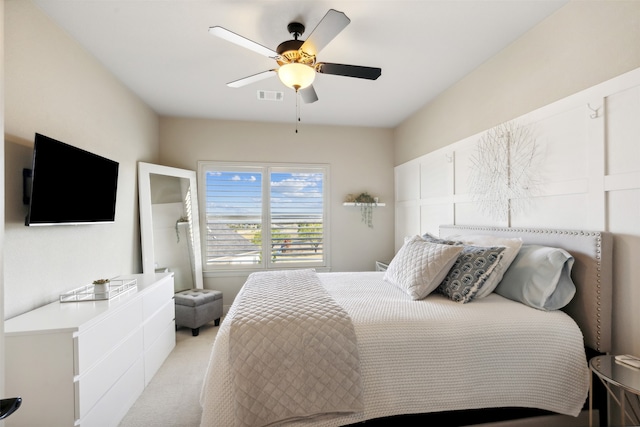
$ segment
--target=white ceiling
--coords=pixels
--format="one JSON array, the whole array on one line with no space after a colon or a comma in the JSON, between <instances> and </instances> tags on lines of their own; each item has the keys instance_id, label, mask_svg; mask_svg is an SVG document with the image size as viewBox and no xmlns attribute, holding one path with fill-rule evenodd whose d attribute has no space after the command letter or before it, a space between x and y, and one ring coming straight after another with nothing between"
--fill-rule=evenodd
<instances>
[{"instance_id":1,"label":"white ceiling","mask_svg":"<svg viewBox=\"0 0 640 427\"><path fill-rule=\"evenodd\" d=\"M260 1L221 0L33 0L41 9L78 41L126 85L158 113L163 115L292 123L296 116L296 92L283 86L276 77L236 89L225 86L228 82L277 67L275 61L209 34L208 27L219 25L274 50L279 43L292 38L286 28L290 21L302 22L307 28L301 39L305 39L330 8L344 12L352 21L318 56L318 61L378 67L382 68L382 76L374 81L331 75L318 75L313 85L320 100L312 104L300 104L300 116L303 123L387 127L395 127L417 110L565 4L568 0L367 0L305 1L264 0ZM257 100L257 90L284 91L283 102Z\"/></svg>"}]
</instances>

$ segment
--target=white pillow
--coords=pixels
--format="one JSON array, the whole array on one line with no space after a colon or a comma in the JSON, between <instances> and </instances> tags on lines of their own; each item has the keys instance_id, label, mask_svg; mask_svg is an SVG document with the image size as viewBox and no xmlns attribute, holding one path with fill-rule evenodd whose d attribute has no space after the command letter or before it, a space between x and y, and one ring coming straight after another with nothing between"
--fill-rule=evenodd
<instances>
[{"instance_id":1,"label":"white pillow","mask_svg":"<svg viewBox=\"0 0 640 427\"><path fill-rule=\"evenodd\" d=\"M419 236L415 236L406 241L389 264L384 276L385 280L397 286L415 300L424 298L438 287L456 260L463 247L431 243L424 240Z\"/></svg>"},{"instance_id":2,"label":"white pillow","mask_svg":"<svg viewBox=\"0 0 640 427\"><path fill-rule=\"evenodd\" d=\"M450 240L460 241L465 245L469 245L485 247L503 246L505 249L500 260L490 276L476 295L474 299L480 299L492 293L501 281L504 274L517 255L523 243L521 238L506 238L489 235L453 235L446 238Z\"/></svg>"}]
</instances>

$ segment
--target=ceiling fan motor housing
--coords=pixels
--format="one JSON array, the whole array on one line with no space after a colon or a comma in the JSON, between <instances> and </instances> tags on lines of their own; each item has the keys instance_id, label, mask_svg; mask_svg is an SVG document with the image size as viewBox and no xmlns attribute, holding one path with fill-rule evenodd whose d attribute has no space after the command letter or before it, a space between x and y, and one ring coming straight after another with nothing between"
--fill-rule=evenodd
<instances>
[{"instance_id":1,"label":"ceiling fan motor housing","mask_svg":"<svg viewBox=\"0 0 640 427\"><path fill-rule=\"evenodd\" d=\"M304 41L297 39L304 33L305 29L304 24L293 22L288 24L287 29L294 38L293 40L284 41L276 48L276 52L282 57L276 60L280 66L289 63L300 63L312 66L315 62L315 56L305 55L300 49L304 42Z\"/></svg>"},{"instance_id":2,"label":"ceiling fan motor housing","mask_svg":"<svg viewBox=\"0 0 640 427\"><path fill-rule=\"evenodd\" d=\"M301 63L309 65L313 65L315 61L315 56L305 55L301 53L300 48L304 42L300 40L290 40L283 42L277 47L276 51L280 56L282 58L276 59L280 66L289 63Z\"/></svg>"}]
</instances>

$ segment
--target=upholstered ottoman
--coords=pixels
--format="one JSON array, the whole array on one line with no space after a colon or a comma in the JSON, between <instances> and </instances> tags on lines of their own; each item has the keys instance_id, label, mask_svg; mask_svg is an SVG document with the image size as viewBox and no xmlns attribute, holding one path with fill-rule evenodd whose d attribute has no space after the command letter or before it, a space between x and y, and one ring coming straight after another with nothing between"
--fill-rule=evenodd
<instances>
[{"instance_id":1,"label":"upholstered ottoman","mask_svg":"<svg viewBox=\"0 0 640 427\"><path fill-rule=\"evenodd\" d=\"M215 319L215 325L218 326L223 313L222 298L222 292L208 289L188 289L175 294L174 298L175 302L175 320L176 328L179 326L185 326L191 328L193 337L199 335L199 327Z\"/></svg>"}]
</instances>

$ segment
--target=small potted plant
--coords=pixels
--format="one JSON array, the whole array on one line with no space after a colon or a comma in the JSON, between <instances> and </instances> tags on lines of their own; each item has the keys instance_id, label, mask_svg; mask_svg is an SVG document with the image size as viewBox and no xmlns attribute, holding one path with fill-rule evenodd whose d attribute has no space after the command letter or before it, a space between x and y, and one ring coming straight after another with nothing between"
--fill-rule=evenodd
<instances>
[{"instance_id":1,"label":"small potted plant","mask_svg":"<svg viewBox=\"0 0 640 427\"><path fill-rule=\"evenodd\" d=\"M360 204L362 222L364 222L369 228L373 228L373 206L377 203L375 198L370 195L366 192L365 192L358 195L355 199L356 204Z\"/></svg>"},{"instance_id":2,"label":"small potted plant","mask_svg":"<svg viewBox=\"0 0 640 427\"><path fill-rule=\"evenodd\" d=\"M94 289L94 293L104 293L108 292L109 288L109 284L110 280L108 279L98 279L93 281Z\"/></svg>"}]
</instances>

